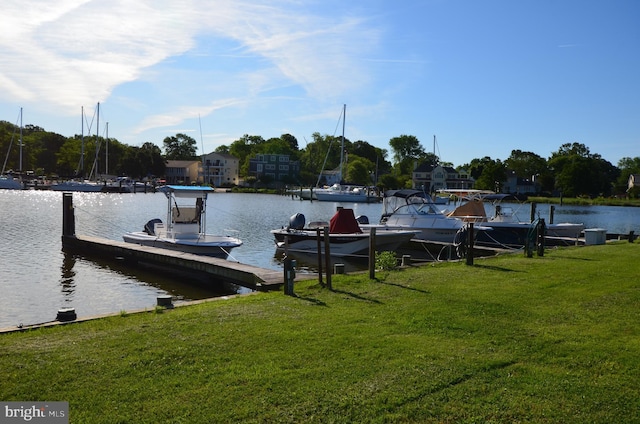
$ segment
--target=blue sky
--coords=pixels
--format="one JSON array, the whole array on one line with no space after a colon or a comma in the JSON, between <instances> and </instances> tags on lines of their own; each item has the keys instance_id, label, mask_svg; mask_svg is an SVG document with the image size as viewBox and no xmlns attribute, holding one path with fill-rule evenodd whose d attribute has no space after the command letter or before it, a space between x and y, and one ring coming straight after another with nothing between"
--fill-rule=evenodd
<instances>
[{"instance_id":1,"label":"blue sky","mask_svg":"<svg viewBox=\"0 0 640 424\"><path fill-rule=\"evenodd\" d=\"M564 143L580 142L616 166L621 157L640 157L640 2L633 0L431 0L414 1L274 0L265 1L221 0L110 1L80 0L4 0L0 18L0 119L16 123L22 106L24 122L67 136L81 133L81 107L91 120L96 104L100 102L100 135L105 135L107 121L110 136L132 146L152 142L162 147L163 138L183 132L198 140L198 153L207 153L246 134L269 138L291 133L303 148L313 133L340 135L339 120L343 104L347 104L346 137L352 141L363 140L390 151L389 139L404 134L416 136L428 152L434 148L433 137L437 137L436 154L456 166L484 156L505 160L515 148L547 158Z\"/></svg>"}]
</instances>

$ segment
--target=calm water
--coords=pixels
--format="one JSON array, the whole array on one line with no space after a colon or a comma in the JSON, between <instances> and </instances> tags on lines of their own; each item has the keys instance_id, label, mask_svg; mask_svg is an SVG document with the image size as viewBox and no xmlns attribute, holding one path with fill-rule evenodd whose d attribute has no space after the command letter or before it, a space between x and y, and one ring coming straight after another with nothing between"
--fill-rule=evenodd
<instances>
[{"instance_id":1,"label":"calm water","mask_svg":"<svg viewBox=\"0 0 640 424\"><path fill-rule=\"evenodd\" d=\"M107 313L155 307L157 295L172 294L178 301L205 298L237 292L237 288L204 286L194 281L127 268L116 262L90 260L66 254L61 251L62 193L42 191L0 191L0 215L2 222L0 281L0 328L22 324L26 325L54 320L60 307L74 307L79 317ZM234 235L243 240L243 246L233 250L231 260L271 269L281 269L279 258L276 254L270 230L287 224L290 216L302 212L308 220L328 220L336 210L337 203L300 201L286 197L271 195L216 193L208 201L207 230L212 233ZM150 218L165 218L166 199L163 194L110 194L74 193L76 233L118 240L125 231L140 230ZM640 208L555 206L555 222L582 222L589 228L601 227L616 233L640 232ZM367 215L372 223L380 220L381 204L342 204L353 208L356 215ZM548 218L549 205L537 205L541 217ZM529 219L529 208L527 204L517 214L522 219ZM302 262L300 272L305 272Z\"/></svg>"}]
</instances>

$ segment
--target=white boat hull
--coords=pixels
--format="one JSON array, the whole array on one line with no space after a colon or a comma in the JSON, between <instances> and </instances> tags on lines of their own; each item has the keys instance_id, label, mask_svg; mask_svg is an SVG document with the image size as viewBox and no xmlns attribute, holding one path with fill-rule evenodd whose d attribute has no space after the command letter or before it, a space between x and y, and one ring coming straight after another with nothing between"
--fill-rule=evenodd
<instances>
[{"instance_id":1,"label":"white boat hull","mask_svg":"<svg viewBox=\"0 0 640 424\"><path fill-rule=\"evenodd\" d=\"M152 236L144 232L131 232L123 234L123 238L125 242L189 253L226 259L233 248L240 246L242 242L235 238L223 236L217 236L207 235L202 237L179 239L174 239Z\"/></svg>"},{"instance_id":2,"label":"white boat hull","mask_svg":"<svg viewBox=\"0 0 640 424\"><path fill-rule=\"evenodd\" d=\"M22 184L19 180L9 177L0 176L0 189L6 189L19 190L24 188Z\"/></svg>"},{"instance_id":3,"label":"white boat hull","mask_svg":"<svg viewBox=\"0 0 640 424\"><path fill-rule=\"evenodd\" d=\"M100 184L87 182L76 182L70 181L65 183L53 184L50 189L56 191L79 192L101 192L104 186Z\"/></svg>"},{"instance_id":4,"label":"white boat hull","mask_svg":"<svg viewBox=\"0 0 640 424\"><path fill-rule=\"evenodd\" d=\"M453 243L457 233L466 225L460 220L448 218L438 215L400 214L388 217L385 223L386 226L395 229L409 229L419 231L414 238L421 240L445 243Z\"/></svg>"},{"instance_id":5,"label":"white boat hull","mask_svg":"<svg viewBox=\"0 0 640 424\"><path fill-rule=\"evenodd\" d=\"M279 249L286 249L293 252L308 253L317 253L318 249L318 239L316 229L302 230L292 230L282 229L270 231L274 234L276 240L276 244ZM354 256L367 255L369 250L369 232L362 233L340 234L330 234L330 255L338 257L343 256ZM409 242L414 236L416 232L410 231L402 231L387 229L377 229L375 239L376 243L375 247L376 251L395 251L402 245ZM320 234L320 244L321 252L324 253L324 237L322 231Z\"/></svg>"}]
</instances>

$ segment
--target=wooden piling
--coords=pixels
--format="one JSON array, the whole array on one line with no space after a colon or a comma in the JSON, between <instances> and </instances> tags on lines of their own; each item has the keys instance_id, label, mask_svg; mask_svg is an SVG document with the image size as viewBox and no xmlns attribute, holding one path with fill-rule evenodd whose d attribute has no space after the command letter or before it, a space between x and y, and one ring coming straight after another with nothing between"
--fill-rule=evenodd
<instances>
[{"instance_id":1,"label":"wooden piling","mask_svg":"<svg viewBox=\"0 0 640 424\"><path fill-rule=\"evenodd\" d=\"M75 218L72 193L65 192L63 195L63 237L68 236L72 237L75 236Z\"/></svg>"}]
</instances>

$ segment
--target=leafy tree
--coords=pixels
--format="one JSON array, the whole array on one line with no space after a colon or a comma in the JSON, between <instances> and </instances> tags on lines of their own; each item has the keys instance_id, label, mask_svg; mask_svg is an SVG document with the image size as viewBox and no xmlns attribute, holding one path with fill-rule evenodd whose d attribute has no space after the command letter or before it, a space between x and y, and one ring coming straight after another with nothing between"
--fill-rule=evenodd
<instances>
[{"instance_id":1,"label":"leafy tree","mask_svg":"<svg viewBox=\"0 0 640 424\"><path fill-rule=\"evenodd\" d=\"M368 159L352 155L347 166L346 173L346 180L355 184L372 185L372 180L371 176L374 174L375 165Z\"/></svg>"},{"instance_id":2,"label":"leafy tree","mask_svg":"<svg viewBox=\"0 0 640 424\"><path fill-rule=\"evenodd\" d=\"M491 164L495 161L488 156L479 159L477 158L473 159L469 164L465 164L462 168L466 170L472 178L476 180L480 178L486 166Z\"/></svg>"},{"instance_id":3,"label":"leafy tree","mask_svg":"<svg viewBox=\"0 0 640 424\"><path fill-rule=\"evenodd\" d=\"M378 186L383 190L395 189L403 187L403 183L395 176L391 174L383 174L378 179Z\"/></svg>"},{"instance_id":4,"label":"leafy tree","mask_svg":"<svg viewBox=\"0 0 640 424\"><path fill-rule=\"evenodd\" d=\"M286 133L288 134L282 134L280 138L288 144L291 151L297 152L299 150L298 141L293 135Z\"/></svg>"},{"instance_id":5,"label":"leafy tree","mask_svg":"<svg viewBox=\"0 0 640 424\"><path fill-rule=\"evenodd\" d=\"M519 177L530 178L537 175L548 173L547 160L534 153L518 150L512 150L511 155L504 161L505 165L509 170L513 170Z\"/></svg>"},{"instance_id":6,"label":"leafy tree","mask_svg":"<svg viewBox=\"0 0 640 424\"><path fill-rule=\"evenodd\" d=\"M67 140L64 136L55 133L42 131L32 133L30 143L34 146L34 157L33 168L39 168L42 173L50 173L56 170L56 155L50 152L58 152Z\"/></svg>"},{"instance_id":7,"label":"leafy tree","mask_svg":"<svg viewBox=\"0 0 640 424\"><path fill-rule=\"evenodd\" d=\"M506 180L506 173L507 169L504 163L503 163L498 159L494 161L494 160L485 161L482 167L482 172L476 180L475 185L475 189L492 190L500 192L503 184Z\"/></svg>"},{"instance_id":8,"label":"leafy tree","mask_svg":"<svg viewBox=\"0 0 640 424\"><path fill-rule=\"evenodd\" d=\"M130 147L125 153L122 162L123 173L134 178L142 178L154 176L161 176L165 174L166 166L166 162L162 155L161 149L153 143L147 142L140 147Z\"/></svg>"},{"instance_id":9,"label":"leafy tree","mask_svg":"<svg viewBox=\"0 0 640 424\"><path fill-rule=\"evenodd\" d=\"M258 151L258 147L265 143L265 140L260 136L250 136L246 134L239 139L232 142L229 148L229 153L239 159L240 169L240 174L246 176L248 175L249 167L249 161L254 154Z\"/></svg>"},{"instance_id":10,"label":"leafy tree","mask_svg":"<svg viewBox=\"0 0 640 424\"><path fill-rule=\"evenodd\" d=\"M504 163L507 169L514 171L518 177L530 178L536 181L542 191L549 192L553 190L554 179L552 174L545 159L535 153L518 150L512 150L511 154Z\"/></svg>"},{"instance_id":11,"label":"leafy tree","mask_svg":"<svg viewBox=\"0 0 640 424\"><path fill-rule=\"evenodd\" d=\"M589 148L583 144L574 142L563 144L558 151L553 153L548 162L555 175L555 187L565 195L571 197L582 195L597 196L611 194L612 186L620 171L599 155L590 153Z\"/></svg>"},{"instance_id":12,"label":"leafy tree","mask_svg":"<svg viewBox=\"0 0 640 424\"><path fill-rule=\"evenodd\" d=\"M85 155L84 166L81 159L82 154L81 139L79 135L66 139L55 155L56 159L55 169L57 174L64 176L83 176L88 173L87 168L90 170L90 161L87 161L87 145L85 145Z\"/></svg>"},{"instance_id":13,"label":"leafy tree","mask_svg":"<svg viewBox=\"0 0 640 424\"><path fill-rule=\"evenodd\" d=\"M420 143L417 137L410 135L401 135L401 136L390 139L389 143L394 155L394 161L396 164L404 161L407 159L415 160L422 156L425 152L424 148Z\"/></svg>"},{"instance_id":14,"label":"leafy tree","mask_svg":"<svg viewBox=\"0 0 640 424\"><path fill-rule=\"evenodd\" d=\"M340 165L341 149L342 142L341 137L322 135L318 132L312 134L313 141L307 144L304 150L300 152L301 172L302 181L308 184L315 185L322 170L330 170L335 169ZM351 151L351 143L345 138L344 145L347 152Z\"/></svg>"},{"instance_id":15,"label":"leafy tree","mask_svg":"<svg viewBox=\"0 0 640 424\"><path fill-rule=\"evenodd\" d=\"M189 136L178 132L175 136L167 137L163 140L166 160L192 160L196 159L197 144L196 140Z\"/></svg>"},{"instance_id":16,"label":"leafy tree","mask_svg":"<svg viewBox=\"0 0 640 424\"><path fill-rule=\"evenodd\" d=\"M225 145L220 145L214 150L216 153L220 153L229 154L229 146Z\"/></svg>"}]
</instances>

